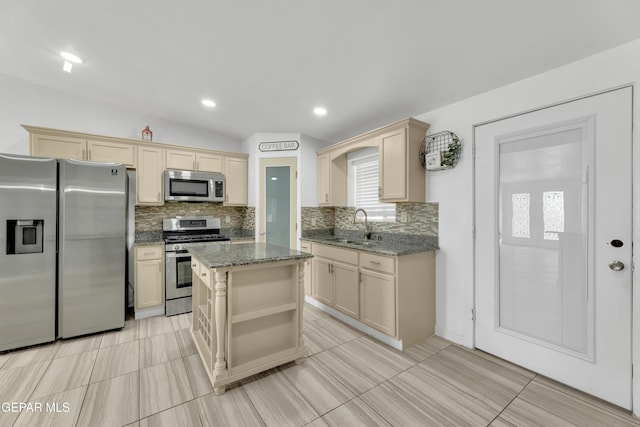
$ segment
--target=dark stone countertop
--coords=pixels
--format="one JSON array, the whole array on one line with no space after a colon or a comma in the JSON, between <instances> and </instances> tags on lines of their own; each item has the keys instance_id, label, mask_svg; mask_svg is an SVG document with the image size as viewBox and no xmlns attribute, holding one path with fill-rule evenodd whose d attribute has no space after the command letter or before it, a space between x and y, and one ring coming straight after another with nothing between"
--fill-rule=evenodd
<instances>
[{"instance_id":1,"label":"dark stone countertop","mask_svg":"<svg viewBox=\"0 0 640 427\"><path fill-rule=\"evenodd\" d=\"M364 241L361 239L353 239L340 236L330 235L316 235L303 237L300 239L307 241L340 247L370 252L384 255L397 256L430 251L434 251L439 249L436 238L434 241L426 240L422 243L407 243L395 241L374 240Z\"/></svg>"},{"instance_id":2,"label":"dark stone countertop","mask_svg":"<svg viewBox=\"0 0 640 427\"><path fill-rule=\"evenodd\" d=\"M311 258L312 255L287 248L261 243L234 245L219 243L198 243L188 249L189 253L199 261L209 268L216 268L238 266L262 263L273 263L282 261Z\"/></svg>"},{"instance_id":3,"label":"dark stone countertop","mask_svg":"<svg viewBox=\"0 0 640 427\"><path fill-rule=\"evenodd\" d=\"M136 232L135 235L134 245L140 246L149 245L155 245L160 244L165 245L162 236L162 231L145 231L143 232Z\"/></svg>"}]
</instances>

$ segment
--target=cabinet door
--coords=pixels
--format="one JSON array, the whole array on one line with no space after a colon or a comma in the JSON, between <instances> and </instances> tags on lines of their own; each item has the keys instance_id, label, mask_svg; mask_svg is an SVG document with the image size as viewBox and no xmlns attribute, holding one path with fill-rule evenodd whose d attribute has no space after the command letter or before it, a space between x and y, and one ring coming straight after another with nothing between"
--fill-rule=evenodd
<instances>
[{"instance_id":1,"label":"cabinet door","mask_svg":"<svg viewBox=\"0 0 640 427\"><path fill-rule=\"evenodd\" d=\"M311 296L313 295L312 286L313 281L312 272L312 266L313 262L312 259L306 259L304 266L304 287L305 295ZM312 242L302 242L300 251L308 253L312 253Z\"/></svg>"},{"instance_id":2,"label":"cabinet door","mask_svg":"<svg viewBox=\"0 0 640 427\"><path fill-rule=\"evenodd\" d=\"M318 155L318 203L320 206L329 205L331 204L330 191L330 159L329 154Z\"/></svg>"},{"instance_id":3,"label":"cabinet door","mask_svg":"<svg viewBox=\"0 0 640 427\"><path fill-rule=\"evenodd\" d=\"M31 146L31 155L37 156L58 158L65 159L69 159L84 160L86 157L86 141L83 139L61 137L34 135Z\"/></svg>"},{"instance_id":4,"label":"cabinet door","mask_svg":"<svg viewBox=\"0 0 640 427\"><path fill-rule=\"evenodd\" d=\"M401 201L407 198L407 163L406 140L406 130L403 128L396 131L380 136L379 154L380 158L379 197L379 201Z\"/></svg>"},{"instance_id":5,"label":"cabinet door","mask_svg":"<svg viewBox=\"0 0 640 427\"><path fill-rule=\"evenodd\" d=\"M196 153L196 171L213 172L218 172L222 173L223 169L223 160L222 156L209 154L200 153Z\"/></svg>"},{"instance_id":6,"label":"cabinet door","mask_svg":"<svg viewBox=\"0 0 640 427\"><path fill-rule=\"evenodd\" d=\"M315 257L313 260L313 284L314 298L327 305L333 306L334 296L333 276L331 273L331 262L327 259Z\"/></svg>"},{"instance_id":7,"label":"cabinet door","mask_svg":"<svg viewBox=\"0 0 640 427\"><path fill-rule=\"evenodd\" d=\"M163 263L161 258L154 260L148 260L136 261L135 269L135 309L142 309L159 306L163 304L163 291L164 287L163 282Z\"/></svg>"},{"instance_id":8,"label":"cabinet door","mask_svg":"<svg viewBox=\"0 0 640 427\"><path fill-rule=\"evenodd\" d=\"M364 323L390 336L396 336L396 311L395 280L394 276L382 274L361 270L360 309L360 320Z\"/></svg>"},{"instance_id":9,"label":"cabinet door","mask_svg":"<svg viewBox=\"0 0 640 427\"><path fill-rule=\"evenodd\" d=\"M333 262L332 270L334 278L334 300L335 308L356 319L359 318L359 276L357 267L341 263Z\"/></svg>"},{"instance_id":10,"label":"cabinet door","mask_svg":"<svg viewBox=\"0 0 640 427\"><path fill-rule=\"evenodd\" d=\"M168 169L189 170L196 170L195 152L188 151L167 149L166 152L166 166Z\"/></svg>"},{"instance_id":11,"label":"cabinet door","mask_svg":"<svg viewBox=\"0 0 640 427\"><path fill-rule=\"evenodd\" d=\"M138 160L136 182L137 189L136 194L137 205L164 205L163 188L164 158L164 149L142 146L138 148Z\"/></svg>"},{"instance_id":12,"label":"cabinet door","mask_svg":"<svg viewBox=\"0 0 640 427\"><path fill-rule=\"evenodd\" d=\"M248 203L248 158L225 157L225 173L226 192L224 206L246 206Z\"/></svg>"},{"instance_id":13,"label":"cabinet door","mask_svg":"<svg viewBox=\"0 0 640 427\"><path fill-rule=\"evenodd\" d=\"M87 159L92 161L101 162L111 162L120 163L130 167L135 167L135 146L128 144L122 144L106 142L91 141L87 141Z\"/></svg>"}]
</instances>

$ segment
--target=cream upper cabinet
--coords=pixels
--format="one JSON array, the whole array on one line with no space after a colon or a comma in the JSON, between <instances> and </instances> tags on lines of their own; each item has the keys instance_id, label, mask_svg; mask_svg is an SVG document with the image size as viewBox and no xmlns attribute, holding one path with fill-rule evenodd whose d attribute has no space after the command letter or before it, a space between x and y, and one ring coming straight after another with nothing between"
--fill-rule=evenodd
<instances>
[{"instance_id":1,"label":"cream upper cabinet","mask_svg":"<svg viewBox=\"0 0 640 427\"><path fill-rule=\"evenodd\" d=\"M196 170L206 172L218 172L222 173L223 169L223 156L205 153L201 153L197 152L196 155Z\"/></svg>"},{"instance_id":2,"label":"cream upper cabinet","mask_svg":"<svg viewBox=\"0 0 640 427\"><path fill-rule=\"evenodd\" d=\"M341 155L332 157L332 153L318 154L318 202L319 206L346 206L347 196L346 180L347 178L347 166L346 155Z\"/></svg>"},{"instance_id":3,"label":"cream upper cabinet","mask_svg":"<svg viewBox=\"0 0 640 427\"><path fill-rule=\"evenodd\" d=\"M318 206L329 206L331 202L329 197L330 195L330 153L325 153L327 154L318 155Z\"/></svg>"},{"instance_id":4,"label":"cream upper cabinet","mask_svg":"<svg viewBox=\"0 0 640 427\"><path fill-rule=\"evenodd\" d=\"M426 175L419 156L420 146L424 140L428 124L412 119L400 123L400 127L391 130L378 137L379 145L380 172L379 179L379 196L381 202L409 202L424 203L426 199Z\"/></svg>"},{"instance_id":5,"label":"cream upper cabinet","mask_svg":"<svg viewBox=\"0 0 640 427\"><path fill-rule=\"evenodd\" d=\"M248 157L225 157L224 162L225 186L226 184L224 206L246 206L248 203Z\"/></svg>"},{"instance_id":6,"label":"cream upper cabinet","mask_svg":"<svg viewBox=\"0 0 640 427\"><path fill-rule=\"evenodd\" d=\"M137 151L138 163L136 181L136 205L164 205L163 184L164 164L165 156L164 149L145 146L138 146Z\"/></svg>"},{"instance_id":7,"label":"cream upper cabinet","mask_svg":"<svg viewBox=\"0 0 640 427\"><path fill-rule=\"evenodd\" d=\"M166 168L170 169L185 170L196 170L196 157L195 152L191 151L180 150L170 149L166 149Z\"/></svg>"},{"instance_id":8,"label":"cream upper cabinet","mask_svg":"<svg viewBox=\"0 0 640 427\"><path fill-rule=\"evenodd\" d=\"M31 145L30 149L31 155L45 157L49 157L82 160L86 159L86 140L69 137L41 135L32 135L31 140Z\"/></svg>"},{"instance_id":9,"label":"cream upper cabinet","mask_svg":"<svg viewBox=\"0 0 640 427\"><path fill-rule=\"evenodd\" d=\"M161 306L164 304L164 267L163 263L164 249L163 245L136 246L134 251L135 265L135 280L134 287L135 309L138 310Z\"/></svg>"},{"instance_id":10,"label":"cream upper cabinet","mask_svg":"<svg viewBox=\"0 0 640 427\"><path fill-rule=\"evenodd\" d=\"M419 150L429 125L423 122L409 118L366 133L322 149L318 151L318 201L320 206L345 206L347 197L347 166L346 157L348 153L367 147L377 147L379 154L379 199L383 202L413 202L424 203L426 199L426 177L424 168L419 157Z\"/></svg>"},{"instance_id":11,"label":"cream upper cabinet","mask_svg":"<svg viewBox=\"0 0 640 427\"><path fill-rule=\"evenodd\" d=\"M166 151L166 168L170 169L199 171L208 172L223 172L223 156L221 155L184 150L168 149Z\"/></svg>"},{"instance_id":12,"label":"cream upper cabinet","mask_svg":"<svg viewBox=\"0 0 640 427\"><path fill-rule=\"evenodd\" d=\"M379 163L380 167L379 178L379 197L380 201L402 201L407 199L407 174L402 172L406 170L407 157L406 134L405 127L381 136L379 146Z\"/></svg>"},{"instance_id":13,"label":"cream upper cabinet","mask_svg":"<svg viewBox=\"0 0 640 427\"><path fill-rule=\"evenodd\" d=\"M36 156L62 158L66 159L87 160L99 162L108 162L121 163L129 167L135 167L135 147L129 144L122 144L118 143L89 140L67 136L46 135L32 134L31 147L31 154Z\"/></svg>"},{"instance_id":14,"label":"cream upper cabinet","mask_svg":"<svg viewBox=\"0 0 640 427\"><path fill-rule=\"evenodd\" d=\"M87 140L87 160L99 162L109 162L120 163L129 167L136 167L136 151L135 146L128 144L124 144L109 142Z\"/></svg>"}]
</instances>

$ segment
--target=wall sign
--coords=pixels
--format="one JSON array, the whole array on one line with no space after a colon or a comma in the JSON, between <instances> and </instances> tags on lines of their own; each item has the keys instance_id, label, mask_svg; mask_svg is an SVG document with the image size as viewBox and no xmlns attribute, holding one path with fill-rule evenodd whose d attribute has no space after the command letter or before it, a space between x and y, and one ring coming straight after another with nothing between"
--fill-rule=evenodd
<instances>
[{"instance_id":1,"label":"wall sign","mask_svg":"<svg viewBox=\"0 0 640 427\"><path fill-rule=\"evenodd\" d=\"M259 144L259 149L261 152L282 151L294 151L298 149L299 145L298 141L276 141L272 142L263 142Z\"/></svg>"}]
</instances>

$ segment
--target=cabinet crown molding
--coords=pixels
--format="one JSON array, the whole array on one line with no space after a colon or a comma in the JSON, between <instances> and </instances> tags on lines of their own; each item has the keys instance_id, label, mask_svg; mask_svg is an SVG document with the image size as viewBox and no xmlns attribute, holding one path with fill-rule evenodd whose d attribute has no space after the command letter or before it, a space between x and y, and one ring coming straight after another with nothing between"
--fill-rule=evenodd
<instances>
[{"instance_id":1,"label":"cabinet crown molding","mask_svg":"<svg viewBox=\"0 0 640 427\"><path fill-rule=\"evenodd\" d=\"M426 131L430 125L429 124L413 118L406 118L361 134L329 146L323 148L317 151L318 156L319 155L330 152L337 152L344 153L351 151L351 147L356 148L362 148L364 145L359 144L375 138L385 133L401 128L410 126L421 131L426 133Z\"/></svg>"},{"instance_id":2,"label":"cabinet crown molding","mask_svg":"<svg viewBox=\"0 0 640 427\"><path fill-rule=\"evenodd\" d=\"M250 154L235 152L223 151L185 145L179 145L155 141L151 142L142 140L94 134L81 132L42 127L32 125L20 124L30 135L40 135L75 138L96 141L108 142L133 145L136 146L184 150L191 150L195 152L208 153L214 153L230 157L239 157L248 158Z\"/></svg>"}]
</instances>

